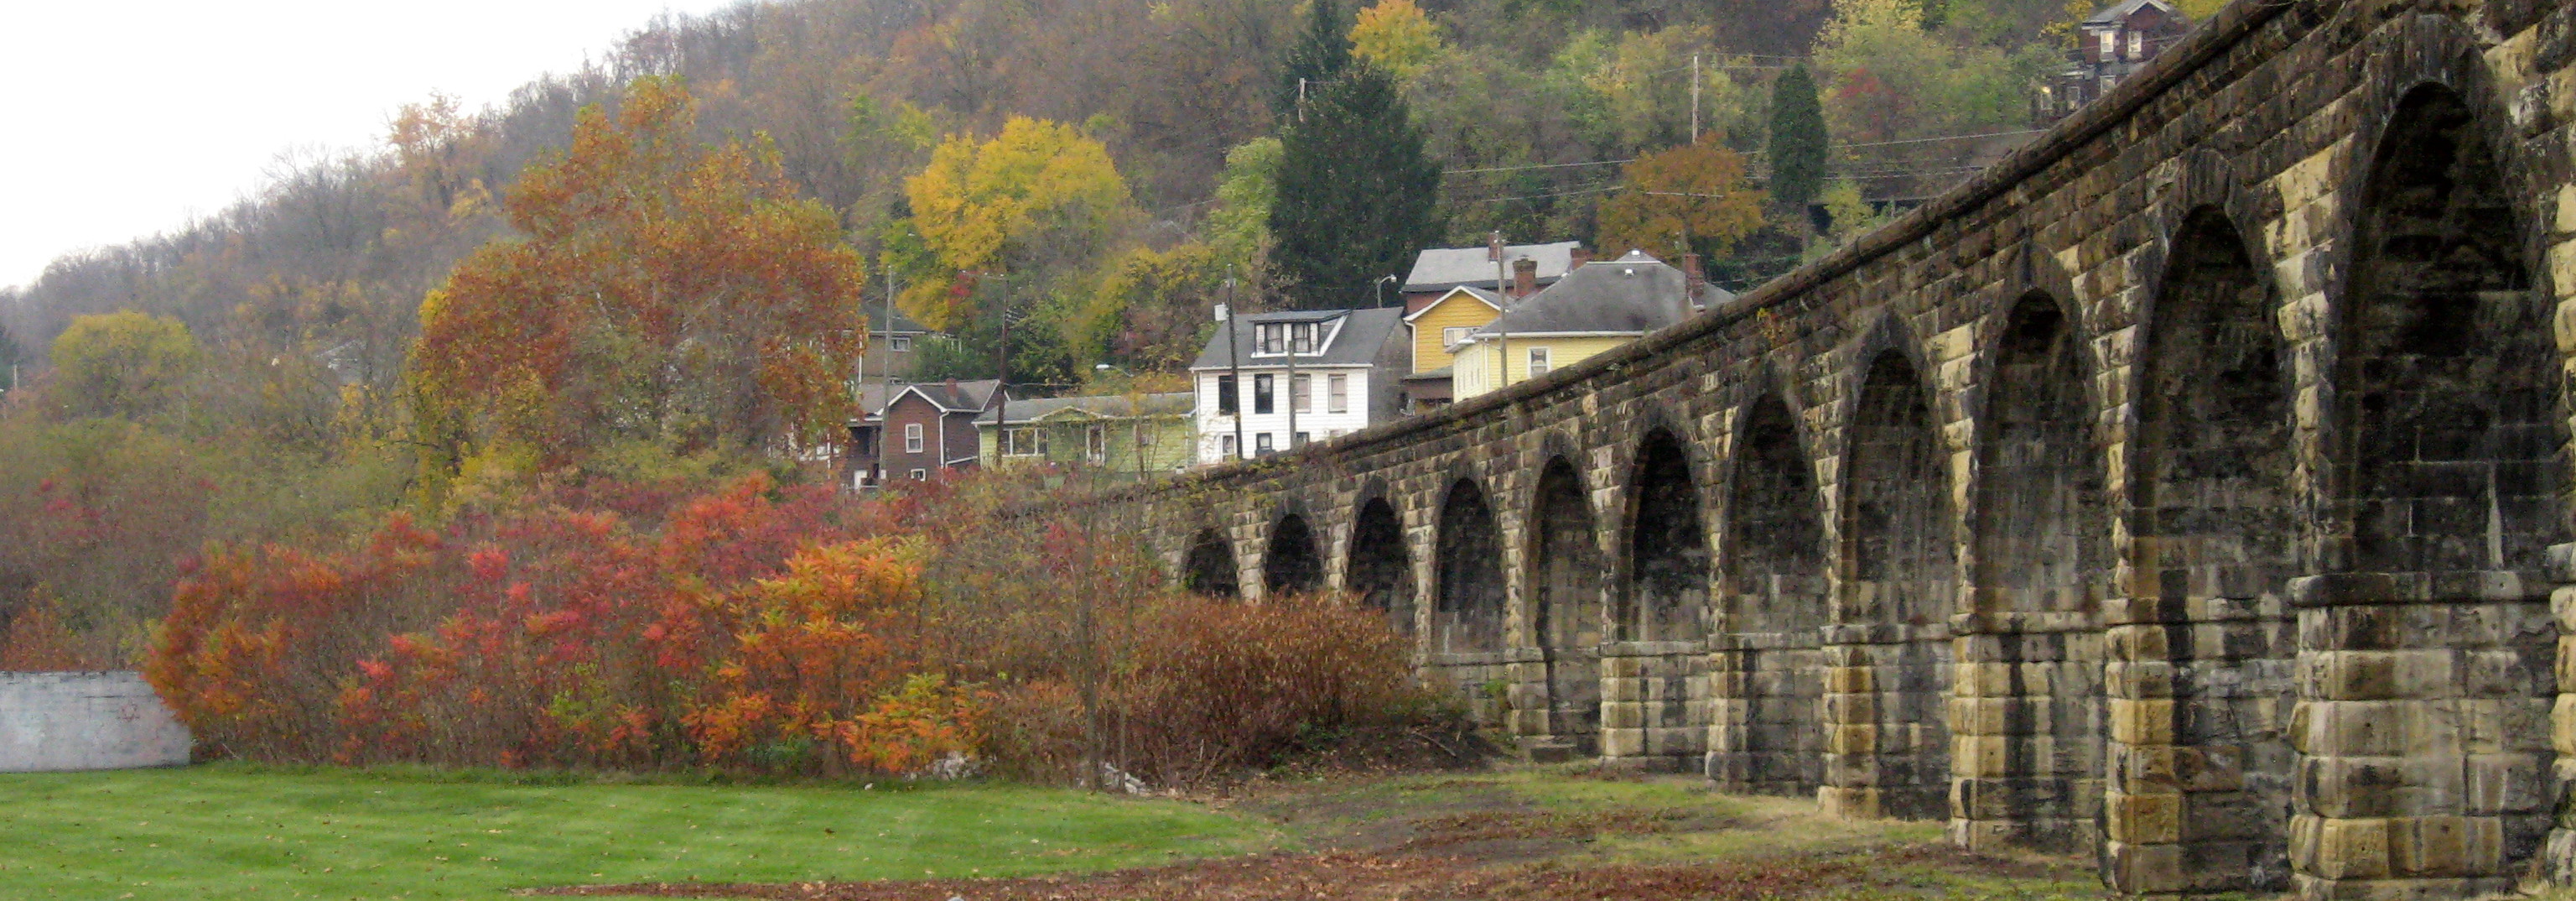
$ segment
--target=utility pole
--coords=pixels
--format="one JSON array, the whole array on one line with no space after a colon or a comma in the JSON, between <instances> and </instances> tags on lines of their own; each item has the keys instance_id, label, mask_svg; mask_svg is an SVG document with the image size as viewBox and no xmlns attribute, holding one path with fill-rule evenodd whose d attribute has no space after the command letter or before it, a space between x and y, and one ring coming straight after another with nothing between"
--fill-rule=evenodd
<instances>
[{"instance_id":1,"label":"utility pole","mask_svg":"<svg viewBox=\"0 0 2576 901\"><path fill-rule=\"evenodd\" d=\"M1497 302L1500 306L1495 323L1498 353L1501 358L1495 383L1496 391L1509 386L1509 356L1507 326L1503 318L1509 314L1510 296L1506 290L1507 246L1499 230L1494 230L1490 240L1497 269L1496 286Z\"/></svg>"},{"instance_id":2,"label":"utility pole","mask_svg":"<svg viewBox=\"0 0 2576 901\"><path fill-rule=\"evenodd\" d=\"M1697 143L1700 131L1701 81L1700 54L1694 53L1692 57L1690 95L1690 140L1693 145Z\"/></svg>"},{"instance_id":3,"label":"utility pole","mask_svg":"<svg viewBox=\"0 0 2576 901\"><path fill-rule=\"evenodd\" d=\"M1299 123L1305 121L1304 112L1307 96L1308 78L1300 76L1298 86L1297 111Z\"/></svg>"},{"instance_id":4,"label":"utility pole","mask_svg":"<svg viewBox=\"0 0 2576 901\"><path fill-rule=\"evenodd\" d=\"M1232 416L1234 434L1237 439L1237 459L1248 459L1249 449L1244 429L1245 406L1242 400L1244 385L1240 368L1240 348L1236 325L1237 317L1234 306L1235 278L1230 264L1224 287L1226 293L1225 314L1229 351L1229 378L1232 383L1227 396L1220 399L1220 409L1224 408L1226 401L1231 401L1234 412Z\"/></svg>"},{"instance_id":5,"label":"utility pole","mask_svg":"<svg viewBox=\"0 0 2576 901\"><path fill-rule=\"evenodd\" d=\"M881 373L890 389L893 382L891 371L891 350L895 316L896 278L891 264L887 264L884 269L886 278L885 305L885 319L888 335L888 348L884 355L886 359Z\"/></svg>"},{"instance_id":6,"label":"utility pole","mask_svg":"<svg viewBox=\"0 0 2576 901\"><path fill-rule=\"evenodd\" d=\"M996 351L997 360L996 393L995 397L997 422L996 429L997 446L996 463L997 469L1010 450L1010 436L1007 417L1007 381L1010 352L1011 300L1010 277L1005 274L994 276L1003 283L1003 297L1000 313L1001 322L1000 337Z\"/></svg>"}]
</instances>

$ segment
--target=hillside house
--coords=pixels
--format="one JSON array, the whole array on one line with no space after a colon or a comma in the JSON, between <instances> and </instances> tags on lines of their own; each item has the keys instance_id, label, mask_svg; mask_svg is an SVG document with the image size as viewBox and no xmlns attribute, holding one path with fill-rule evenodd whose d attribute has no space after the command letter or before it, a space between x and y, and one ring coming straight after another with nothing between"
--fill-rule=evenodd
<instances>
[{"instance_id":1,"label":"hillside house","mask_svg":"<svg viewBox=\"0 0 2576 901\"><path fill-rule=\"evenodd\" d=\"M1411 361L1403 382L1408 411L1417 412L1445 405L1453 400L1453 367L1456 360L1447 348L1464 342L1469 334L1494 320L1504 309L1500 297L1490 290L1460 285L1405 316Z\"/></svg>"},{"instance_id":2,"label":"hillside house","mask_svg":"<svg viewBox=\"0 0 2576 901\"><path fill-rule=\"evenodd\" d=\"M2113 90L2120 82L2144 67L2149 60L2190 32L2193 26L2170 0L2122 0L2103 7L2080 23L2076 47L2068 52L2066 65L2044 83L2035 101L2037 121L2043 125L2057 121Z\"/></svg>"},{"instance_id":3,"label":"hillside house","mask_svg":"<svg viewBox=\"0 0 2576 901\"><path fill-rule=\"evenodd\" d=\"M1594 261L1577 268L1561 280L1519 302L1448 349L1453 358L1455 399L1464 401L1566 367L1734 299L1734 295L1701 279L1695 258L1679 269L1636 250L1614 260Z\"/></svg>"},{"instance_id":4,"label":"hillside house","mask_svg":"<svg viewBox=\"0 0 2576 901\"><path fill-rule=\"evenodd\" d=\"M1120 476L1139 477L1185 468L1195 462L1192 444L1195 393L1186 391L1132 396L1117 395L1011 400L1006 409L997 408L977 419L982 463L987 467L1033 465L1092 468Z\"/></svg>"},{"instance_id":5,"label":"hillside house","mask_svg":"<svg viewBox=\"0 0 2576 901\"><path fill-rule=\"evenodd\" d=\"M1491 292L1498 280L1507 280L1516 260L1529 260L1535 264L1530 291L1551 284L1589 257L1580 242L1568 241L1543 244L1426 249L1419 252L1413 267L1403 281L1402 294L1408 315L1446 296L1453 288L1472 286ZM1516 285L1505 288L1516 298L1527 294Z\"/></svg>"},{"instance_id":6,"label":"hillside house","mask_svg":"<svg viewBox=\"0 0 2576 901\"><path fill-rule=\"evenodd\" d=\"M1257 456L1351 433L1401 415L1401 379L1408 369L1409 348L1398 336L1402 311L1387 309L1296 311L1240 315L1219 327L1190 369L1197 386L1195 460L1204 464Z\"/></svg>"},{"instance_id":7,"label":"hillside house","mask_svg":"<svg viewBox=\"0 0 2576 901\"><path fill-rule=\"evenodd\" d=\"M925 481L978 466L980 443L975 421L989 410L1000 393L998 380L959 381L904 384L890 389L887 400L876 412L851 425L854 458L874 465L853 465L853 484L859 487L880 486L899 481Z\"/></svg>"}]
</instances>

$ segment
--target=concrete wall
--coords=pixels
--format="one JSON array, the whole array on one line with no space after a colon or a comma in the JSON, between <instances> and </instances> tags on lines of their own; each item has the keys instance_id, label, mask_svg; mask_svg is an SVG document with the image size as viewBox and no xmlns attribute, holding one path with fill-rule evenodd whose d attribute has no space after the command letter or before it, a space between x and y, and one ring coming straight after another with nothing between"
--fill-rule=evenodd
<instances>
[{"instance_id":1,"label":"concrete wall","mask_svg":"<svg viewBox=\"0 0 2576 901\"><path fill-rule=\"evenodd\" d=\"M0 772L100 770L186 765L190 758L191 736L139 674L131 671L106 672L0 672Z\"/></svg>"},{"instance_id":2,"label":"concrete wall","mask_svg":"<svg viewBox=\"0 0 2576 901\"><path fill-rule=\"evenodd\" d=\"M2309 898L2428 898L2502 891L2533 872L2576 882L2576 762L2576 533L2569 528L2570 373L2576 373L2576 2L2535 0L2301 0L2235 3L2116 91L1905 219L1704 316L1539 379L1317 447L1108 496L1177 568L1257 597L1286 562L1380 598L1418 637L1420 670L1532 750L1662 770L1693 765L1738 790L1809 794L1843 815L1944 818L1961 846L2091 846L2114 888L2144 895L2294 888ZM1311 548L1274 560L1292 518Z\"/></svg>"}]
</instances>

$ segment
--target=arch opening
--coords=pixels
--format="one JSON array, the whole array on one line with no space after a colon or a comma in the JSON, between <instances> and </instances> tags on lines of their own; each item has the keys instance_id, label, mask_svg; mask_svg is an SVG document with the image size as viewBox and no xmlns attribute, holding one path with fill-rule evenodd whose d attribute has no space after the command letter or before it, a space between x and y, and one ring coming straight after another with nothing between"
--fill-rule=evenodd
<instances>
[{"instance_id":1,"label":"arch opening","mask_svg":"<svg viewBox=\"0 0 2576 901\"><path fill-rule=\"evenodd\" d=\"M2370 654L2435 653L2479 662L2471 673L2401 698L2372 701L2388 716L2420 717L2431 726L2408 746L2430 748L2390 778L2346 776L2302 797L2381 796L2392 832L2468 818L2501 837L2470 851L2458 870L2471 877L2507 880L2538 850L2550 826L2550 791L2466 791L2460 773L2481 784L2548 785L2548 710L2554 699L2554 632L2544 596L2546 548L2563 538L2560 383L2549 305L2532 286L2512 191L2477 111L2449 88L2426 84L2399 101L2362 189L2347 294L2341 299L2331 527L2321 563L2327 572L2368 574L2331 579L2320 616L2354 624L2301 651L2335 663ZM2296 816L2332 820L2356 815L2324 803L2305 803ZM2328 749L2322 772L2356 769L2358 753ZM2359 629L2370 618L2404 617L2405 629Z\"/></svg>"},{"instance_id":2,"label":"arch opening","mask_svg":"<svg viewBox=\"0 0 2576 901\"><path fill-rule=\"evenodd\" d=\"M1820 641L1829 603L1823 553L1825 539L1814 473L1801 448L1792 414L1779 395L1766 395L1747 407L1736 430L1734 473L1726 494L1721 618L1712 648L1714 710L1708 776L1730 790L1792 796L1812 793L1821 780L1822 729L1817 725L1822 693Z\"/></svg>"},{"instance_id":3,"label":"arch opening","mask_svg":"<svg viewBox=\"0 0 2576 901\"><path fill-rule=\"evenodd\" d=\"M1232 599L1240 597L1239 578L1230 541L1218 529L1205 529L1195 536L1185 559L1183 584L1186 590L1209 598Z\"/></svg>"},{"instance_id":4,"label":"arch opening","mask_svg":"<svg viewBox=\"0 0 2576 901\"><path fill-rule=\"evenodd\" d=\"M1533 509L1532 548L1535 631L1545 667L1547 706L1545 728L1550 737L1572 743L1574 752L1585 757L1597 752L1601 694L1598 648L1602 640L1604 565L1596 524L1579 475L1563 457L1551 458L1540 476Z\"/></svg>"},{"instance_id":5,"label":"arch opening","mask_svg":"<svg viewBox=\"0 0 2576 901\"><path fill-rule=\"evenodd\" d=\"M2085 388L2088 376L2081 335L2049 295L2032 292L2008 310L1986 387L1986 416L1979 429L1975 521L1977 609L1984 621L1958 647L1963 663L2005 675L1962 688L2001 715L1961 724L1960 733L2000 746L2002 758L1962 760L1956 792L1972 846L1990 841L2069 851L2092 847L2099 837L2105 745L2102 634L2092 621L2109 577L2109 521Z\"/></svg>"},{"instance_id":6,"label":"arch opening","mask_svg":"<svg viewBox=\"0 0 2576 901\"><path fill-rule=\"evenodd\" d=\"M1502 547L1494 517L1482 491L1474 482L1462 479L1453 485L1442 507L1436 544L1437 590L1433 638L1435 651L1452 654L1491 653L1502 651L1506 592L1502 564Z\"/></svg>"},{"instance_id":7,"label":"arch opening","mask_svg":"<svg viewBox=\"0 0 2576 901\"><path fill-rule=\"evenodd\" d=\"M2127 744L2147 753L2235 761L2238 778L2184 785L2125 778L2112 787L2124 794L2172 796L2182 821L2203 824L2179 840L2198 862L2194 890L2279 890L2289 886L2288 817L2295 762L2287 717L2294 699L2295 622L2281 592L2296 569L2291 550L2296 527L2289 485L2293 469L2291 393L2281 338L2272 323L2276 299L2265 286L2243 236L2222 212L2205 208L2191 214L2175 237L2142 354L2129 523L2134 584L2153 595L2128 599L2153 625L2127 626L2164 650L2120 661L2164 664L2167 680L2152 690L2172 699L2171 751L2143 740Z\"/></svg>"},{"instance_id":8,"label":"arch opening","mask_svg":"<svg viewBox=\"0 0 2576 901\"><path fill-rule=\"evenodd\" d=\"M1301 515L1287 514L1274 525L1264 559L1264 584L1266 596L1309 594L1320 590L1323 585L1323 565L1312 530Z\"/></svg>"},{"instance_id":9,"label":"arch opening","mask_svg":"<svg viewBox=\"0 0 2576 901\"><path fill-rule=\"evenodd\" d=\"M1952 654L1946 626L1956 590L1956 553L1950 522L1948 465L1917 369L1902 355L1892 351L1879 354L1866 372L1849 430L1841 531L1843 578L1835 612L1837 623L1870 627L1871 643L1856 646L1847 663L1872 669L1854 698L1827 696L1826 703L1855 725L1873 726L1874 742L1867 750L1851 749L1827 755L1827 785L1881 815L1910 819L1943 819L1949 814L1950 740L1946 716Z\"/></svg>"},{"instance_id":10,"label":"arch opening","mask_svg":"<svg viewBox=\"0 0 2576 901\"><path fill-rule=\"evenodd\" d=\"M1631 488L1631 519L1629 531L1628 601L1624 604L1622 625L1628 639L1639 641L1695 641L1704 637L1711 555L1706 532L1702 524L1700 499L1684 445L1669 430L1657 429L1648 434L1641 447Z\"/></svg>"},{"instance_id":11,"label":"arch opening","mask_svg":"<svg viewBox=\"0 0 2576 901\"><path fill-rule=\"evenodd\" d=\"M1399 631L1411 631L1414 625L1411 565L1405 545L1401 520L1385 497L1371 498L1361 509L1353 527L1345 585L1366 604L1386 613Z\"/></svg>"}]
</instances>

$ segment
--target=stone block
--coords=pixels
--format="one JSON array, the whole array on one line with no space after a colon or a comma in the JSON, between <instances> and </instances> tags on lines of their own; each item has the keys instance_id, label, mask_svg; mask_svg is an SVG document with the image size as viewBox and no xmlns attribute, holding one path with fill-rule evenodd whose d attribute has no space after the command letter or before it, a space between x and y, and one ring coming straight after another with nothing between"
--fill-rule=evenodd
<instances>
[{"instance_id":1,"label":"stone block","mask_svg":"<svg viewBox=\"0 0 2576 901\"><path fill-rule=\"evenodd\" d=\"M2160 745L2173 743L2174 703L2171 699L2127 699L2113 698L2107 704L2112 740L2131 745Z\"/></svg>"},{"instance_id":2,"label":"stone block","mask_svg":"<svg viewBox=\"0 0 2576 901\"><path fill-rule=\"evenodd\" d=\"M2182 797L2176 794L2152 794L2134 795L2114 792L2104 796L2106 836L2112 841L2130 844L2170 844L2181 840Z\"/></svg>"},{"instance_id":3,"label":"stone block","mask_svg":"<svg viewBox=\"0 0 2576 901\"><path fill-rule=\"evenodd\" d=\"M2389 821L2384 819L2321 819L2317 827L2317 845L2313 865L2303 869L2323 879L2340 880L2383 878L2391 873Z\"/></svg>"}]
</instances>

